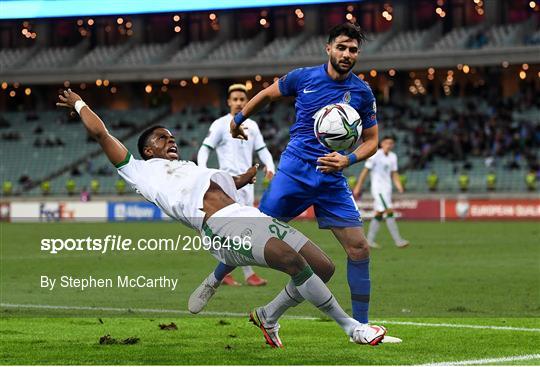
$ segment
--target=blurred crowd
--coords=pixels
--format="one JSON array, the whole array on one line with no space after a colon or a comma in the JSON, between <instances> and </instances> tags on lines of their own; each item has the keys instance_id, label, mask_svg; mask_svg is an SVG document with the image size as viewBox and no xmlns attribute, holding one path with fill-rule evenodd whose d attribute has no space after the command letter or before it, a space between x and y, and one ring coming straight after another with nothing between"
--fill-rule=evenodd
<instances>
[{"instance_id":1,"label":"blurred crowd","mask_svg":"<svg viewBox=\"0 0 540 367\"><path fill-rule=\"evenodd\" d=\"M503 98L479 93L469 97L431 98L429 93L404 99L402 103L395 102L399 98L392 98L390 103L379 103L378 116L381 126L381 136L389 132L397 135L397 142L400 153L400 171L432 169L431 163L436 159L452 162L455 173L473 168L472 159L480 158L487 168L524 169L540 175L540 166L537 153L540 146L540 102L533 89L526 89L511 98ZM295 120L294 101L288 100L270 106L255 116L273 158L277 161L289 140L289 128ZM202 135L197 139L186 138L181 132L192 131L204 124L206 130L213 120L227 113L227 108L213 109L201 108L190 108L190 118L180 112L170 127L176 135L179 147L190 156L181 157L195 161ZM60 132L63 124L79 123L76 119L66 114L58 116L53 128L39 124L32 131L33 146L39 148L65 146ZM89 158L84 164L70 168L71 177L86 173L95 177L113 175L114 171L107 165L96 167ZM5 118L0 117L1 140L20 141L22 131L17 129ZM138 135L136 123L120 119L111 124L113 128ZM32 187L33 179L24 173L17 182L24 187ZM25 118L29 121L36 120L36 114L30 111ZM94 144L91 138L87 142Z\"/></svg>"},{"instance_id":2,"label":"blurred crowd","mask_svg":"<svg viewBox=\"0 0 540 367\"><path fill-rule=\"evenodd\" d=\"M483 158L487 168L502 167L509 169L540 169L537 153L540 143L540 115L532 119L517 116L540 112L540 100L529 94L521 94L512 98L487 99L479 97L469 100L459 108L446 106L442 107L435 101L425 97L416 109L406 105L390 104L380 107L394 110L392 121L384 121L398 131L406 132L400 144L406 147L408 166L403 168L418 169L425 169L434 158L442 158L456 163L456 167L465 169L470 168L470 158ZM427 106L431 106L430 111L434 111L428 116L421 111Z\"/></svg>"}]
</instances>

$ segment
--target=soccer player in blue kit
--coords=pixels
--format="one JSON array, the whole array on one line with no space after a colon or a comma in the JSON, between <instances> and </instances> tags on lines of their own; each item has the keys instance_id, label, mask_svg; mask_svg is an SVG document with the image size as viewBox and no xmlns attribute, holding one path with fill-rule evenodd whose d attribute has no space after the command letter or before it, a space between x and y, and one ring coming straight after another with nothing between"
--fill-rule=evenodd
<instances>
[{"instance_id":1,"label":"soccer player in blue kit","mask_svg":"<svg viewBox=\"0 0 540 367\"><path fill-rule=\"evenodd\" d=\"M351 71L356 62L361 44L366 39L359 26L347 22L330 29L326 51L329 57L328 63L318 66L295 69L253 97L231 122L231 133L235 138L245 139L246 135L242 128L242 122L271 102L287 96L295 97L296 120L290 129L290 142L281 156L278 170L271 184L262 197L259 209L266 214L284 221L292 220L313 204L319 228L331 230L347 254L347 278L351 294L353 317L361 323L368 323L368 311L370 295L369 256L369 246L363 231L360 214L342 170L373 155L378 148L378 133L375 98L369 86ZM351 153L347 155L329 150L319 143L314 133L314 115L322 108L333 103L347 103L358 111L362 122L362 143ZM288 308L297 305L304 300L298 293L286 288L267 305L252 311L251 319L266 334L278 338L276 325L279 318ZM202 310L215 290L204 283L190 297L190 302ZM234 268L220 263L211 276L219 281ZM399 342L399 339L386 336L384 342Z\"/></svg>"}]
</instances>

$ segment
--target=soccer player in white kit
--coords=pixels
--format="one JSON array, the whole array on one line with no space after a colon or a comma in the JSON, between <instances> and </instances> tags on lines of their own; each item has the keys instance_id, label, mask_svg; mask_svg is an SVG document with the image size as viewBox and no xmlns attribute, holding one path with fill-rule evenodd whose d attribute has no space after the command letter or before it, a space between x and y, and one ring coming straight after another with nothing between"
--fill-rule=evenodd
<instances>
[{"instance_id":1,"label":"soccer player in white kit","mask_svg":"<svg viewBox=\"0 0 540 367\"><path fill-rule=\"evenodd\" d=\"M236 202L238 189L253 182L257 167L252 167L242 175L233 177L227 172L198 166L192 162L179 160L178 148L171 133L163 127L155 126L144 131L139 138L138 147L142 160L135 159L123 144L109 133L103 122L82 100L80 96L68 89L58 96L57 106L75 109L80 116L90 136L96 140L112 164L118 169L118 173L143 197L156 205L169 216L200 232L202 237L212 239L212 246L208 249L217 260L229 266L257 265L274 269L288 274L291 278L284 289L268 305L255 309L250 315L251 321L260 328L267 343L276 348L283 347L278 334L279 327L278 318L290 307L306 300L333 319L356 344L378 345L387 333L384 327L361 323L346 314L325 284L331 277L335 268L328 256L301 233L288 225L262 213L257 208L241 205ZM211 273L202 285L210 292L220 284ZM234 238L249 239L249 247L234 248ZM231 246L221 245L232 240Z\"/></svg>"},{"instance_id":2,"label":"soccer player in white kit","mask_svg":"<svg viewBox=\"0 0 540 367\"><path fill-rule=\"evenodd\" d=\"M399 178L397 156L392 150L395 144L394 138L386 135L380 142L380 149L371 157L365 162L365 167L360 174L356 185L353 191L354 197L359 197L364 183L369 172L370 173L371 191L374 201L374 217L370 224L367 239L370 247L376 248L380 247L375 241L377 233L384 218L384 214L386 214L386 224L393 239L396 246L403 248L409 245L409 242L401 237L394 216L392 206L392 181L400 194L403 193L404 189Z\"/></svg>"},{"instance_id":3,"label":"soccer player in white kit","mask_svg":"<svg viewBox=\"0 0 540 367\"><path fill-rule=\"evenodd\" d=\"M209 132L198 152L197 161L198 166L206 167L210 153L215 150L218 158L219 168L233 175L239 175L251 167L253 163L253 153L256 152L264 166L266 178L271 180L275 172L275 166L271 155L267 148L257 123L249 118L243 125L248 136L248 140L240 140L232 137L229 130L230 122L234 115L243 109L248 100L247 89L244 84L233 84L228 89L227 103L231 112L215 120L210 127ZM254 206L254 185L247 185L238 190L238 203L248 206ZM268 281L259 277L253 270L251 265L242 267L246 284L253 286L264 286ZM229 272L224 278L221 284L230 285L239 285Z\"/></svg>"}]
</instances>

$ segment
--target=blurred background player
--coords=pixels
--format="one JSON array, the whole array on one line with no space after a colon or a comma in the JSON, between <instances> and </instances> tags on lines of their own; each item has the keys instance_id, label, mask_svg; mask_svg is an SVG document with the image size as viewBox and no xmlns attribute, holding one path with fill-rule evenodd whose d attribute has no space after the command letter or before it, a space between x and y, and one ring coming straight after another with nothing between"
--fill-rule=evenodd
<instances>
[{"instance_id":1,"label":"blurred background player","mask_svg":"<svg viewBox=\"0 0 540 367\"><path fill-rule=\"evenodd\" d=\"M409 245L408 241L402 238L399 232L392 208L392 181L400 194L404 191L398 172L398 165L397 156L392 150L395 144L394 138L389 136L384 136L380 143L380 149L371 157L365 162L365 168L361 171L356 185L353 191L354 197L360 197L363 186L369 171L370 175L371 193L374 200L374 217L370 225L367 238L370 247L376 248L380 247L375 241L376 236L382 222L386 213L386 224L393 239L396 246L404 248Z\"/></svg>"},{"instance_id":2,"label":"blurred background player","mask_svg":"<svg viewBox=\"0 0 540 367\"><path fill-rule=\"evenodd\" d=\"M215 120L210 127L209 132L198 152L197 161L199 166L206 167L210 153L215 150L219 161L219 168L233 175L241 174L251 167L253 162L253 153L256 152L264 167L266 178L271 181L275 171L275 166L271 155L267 148L259 128L255 121L248 119L243 126L250 139L246 140L233 139L229 131L229 125L232 118L235 114L241 111L248 101L247 90L246 86L242 84L233 84L228 89L227 105L230 109L229 113ZM252 286L264 286L268 281L263 279L256 274L250 265L242 267L246 284ZM254 185L247 185L238 191L238 202L243 205L254 206ZM240 285L229 272L223 279L222 284L229 285Z\"/></svg>"}]
</instances>

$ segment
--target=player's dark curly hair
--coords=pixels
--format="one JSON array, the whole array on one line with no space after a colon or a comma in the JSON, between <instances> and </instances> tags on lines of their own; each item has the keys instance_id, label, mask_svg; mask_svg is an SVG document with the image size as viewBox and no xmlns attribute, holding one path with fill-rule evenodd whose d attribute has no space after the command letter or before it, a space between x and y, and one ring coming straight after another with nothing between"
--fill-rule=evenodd
<instances>
[{"instance_id":1,"label":"player's dark curly hair","mask_svg":"<svg viewBox=\"0 0 540 367\"><path fill-rule=\"evenodd\" d=\"M394 140L392 141L396 142L396 137L393 135L386 135L382 137L379 142L381 143L385 140Z\"/></svg>"},{"instance_id":2,"label":"player's dark curly hair","mask_svg":"<svg viewBox=\"0 0 540 367\"><path fill-rule=\"evenodd\" d=\"M156 125L146 129L142 132L143 133L139 136L137 144L138 150L140 155L143 160L147 160L151 157L147 157L144 153L144 148L146 147L149 138L155 130L160 128L164 128L166 127L160 125Z\"/></svg>"},{"instance_id":3,"label":"player's dark curly hair","mask_svg":"<svg viewBox=\"0 0 540 367\"><path fill-rule=\"evenodd\" d=\"M344 35L352 39L356 39L360 47L366 39L365 33L363 31L360 26L349 22L345 22L345 23L337 25L332 28L328 31L328 44L332 43L338 36Z\"/></svg>"}]
</instances>

